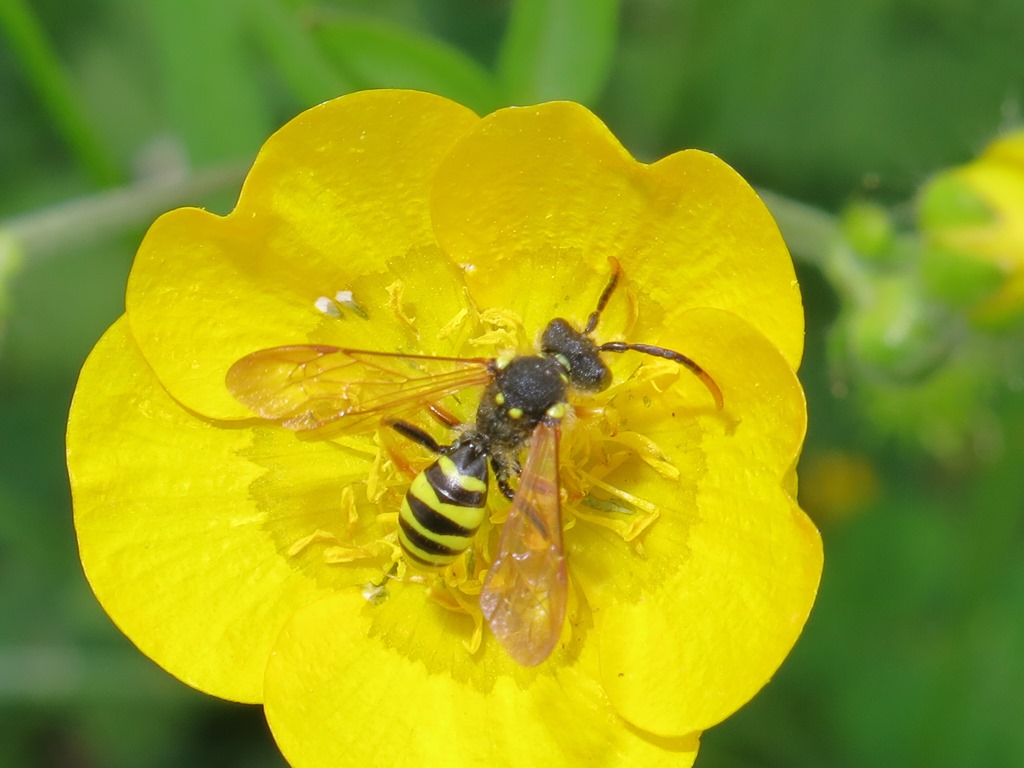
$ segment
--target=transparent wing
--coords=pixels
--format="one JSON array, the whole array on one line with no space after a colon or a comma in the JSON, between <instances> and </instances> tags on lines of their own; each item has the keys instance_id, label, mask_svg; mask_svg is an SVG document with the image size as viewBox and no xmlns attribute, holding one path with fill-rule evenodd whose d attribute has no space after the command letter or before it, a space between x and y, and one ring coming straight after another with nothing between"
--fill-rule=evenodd
<instances>
[{"instance_id":1,"label":"transparent wing","mask_svg":"<svg viewBox=\"0 0 1024 768\"><path fill-rule=\"evenodd\" d=\"M464 389L489 382L491 377L487 358L451 358L364 351L317 345L294 345L261 350L240 359L228 371L225 384L232 395L258 415L295 431L324 430L337 426L347 429L355 429L432 405L443 398Z\"/></svg>"},{"instance_id":2,"label":"transparent wing","mask_svg":"<svg viewBox=\"0 0 1024 768\"><path fill-rule=\"evenodd\" d=\"M567 598L567 574L563 549L558 476L558 426L541 424L534 431L525 467L507 520L502 527L497 555L487 575L480 598L481 609L494 635L514 660L525 666L535 666L547 658L559 640L565 615Z\"/></svg>"}]
</instances>

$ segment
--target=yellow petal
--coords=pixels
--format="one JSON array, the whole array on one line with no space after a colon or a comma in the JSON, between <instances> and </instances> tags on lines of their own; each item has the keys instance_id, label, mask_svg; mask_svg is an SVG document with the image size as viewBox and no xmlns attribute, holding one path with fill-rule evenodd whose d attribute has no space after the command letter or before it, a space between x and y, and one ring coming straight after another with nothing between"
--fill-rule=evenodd
<instances>
[{"instance_id":1,"label":"yellow petal","mask_svg":"<svg viewBox=\"0 0 1024 768\"><path fill-rule=\"evenodd\" d=\"M228 394L222 382L231 363L252 351L277 345L339 338L341 346L395 349L406 343L403 325L388 312L377 312L367 322L342 306L345 319L338 321L317 309L317 302L348 290L363 308L387 306L386 288L395 280L389 264L412 254L428 262L435 246L427 203L428 186L441 156L478 118L465 108L436 96L408 91L373 91L344 96L307 111L280 129L259 152L234 212L222 218L194 209L179 209L160 218L144 238L130 276L126 304L133 335L161 382L186 406L213 418L242 418L249 413Z\"/></svg>"},{"instance_id":2,"label":"yellow petal","mask_svg":"<svg viewBox=\"0 0 1024 768\"><path fill-rule=\"evenodd\" d=\"M725 404L723 413L705 408L688 414L699 426L700 443L698 452L673 445L666 429L651 428L653 438L677 464L697 456L696 486L679 495L680 505L667 507L643 541L648 560L635 563L631 582L644 588L640 595L623 589L623 599L616 599L614 573L607 587L589 586L588 597L605 604L596 615L604 686L619 713L639 728L667 736L702 730L724 719L752 697L774 673L797 639L812 605L823 565L819 532L790 497L795 481L794 468L806 421L803 393L786 360L764 338L737 317L714 309L678 312L660 342L670 346L687 344L686 351L700 361L722 387ZM691 403L701 394L699 383L684 398Z\"/></svg>"},{"instance_id":3,"label":"yellow petal","mask_svg":"<svg viewBox=\"0 0 1024 768\"><path fill-rule=\"evenodd\" d=\"M374 605L353 591L345 591L298 611L282 633L268 665L265 705L269 724L286 758L297 768L334 768L342 764L371 768L418 768L423 765L512 767L641 766L683 768L692 765L697 749L697 737L669 740L644 737L614 714L598 684L578 667L552 668L516 680L494 668L482 669L476 679L468 679L443 665L450 653L469 654L464 648L442 637L430 654L435 629L421 589L413 585L391 584L389 599ZM407 643L419 644L421 658L410 658L378 632L376 623L381 612L390 612Z\"/></svg>"},{"instance_id":4,"label":"yellow petal","mask_svg":"<svg viewBox=\"0 0 1024 768\"><path fill-rule=\"evenodd\" d=\"M293 609L337 587L367 580L379 567L327 568L319 542L294 551L303 538L320 530L340 531L342 487L365 477L371 459L330 443L304 443L282 428L223 427L197 417L169 398L146 365L122 317L101 339L83 368L68 421L68 457L80 554L87 577L103 608L142 651L176 677L207 693L253 703L261 700L264 669L273 639Z\"/></svg>"},{"instance_id":5,"label":"yellow petal","mask_svg":"<svg viewBox=\"0 0 1024 768\"><path fill-rule=\"evenodd\" d=\"M799 293L790 256L767 209L746 183L721 160L700 151L684 151L647 166L634 160L596 117L578 104L553 103L530 107L501 110L485 118L452 149L439 168L431 203L438 240L453 261L475 267L466 277L475 298L482 306L507 306L521 311L528 328L543 327L552 310L585 319L608 272L607 257L620 259L627 278L643 293L646 328L658 328L669 308L706 306L726 309L742 317L767 336L795 369L802 353L803 323Z\"/></svg>"}]
</instances>

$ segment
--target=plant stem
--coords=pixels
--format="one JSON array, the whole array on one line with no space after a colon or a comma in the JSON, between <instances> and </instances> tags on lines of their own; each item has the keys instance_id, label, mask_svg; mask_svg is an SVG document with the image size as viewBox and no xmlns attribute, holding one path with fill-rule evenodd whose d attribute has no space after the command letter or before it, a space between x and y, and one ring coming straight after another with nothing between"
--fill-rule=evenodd
<instances>
[{"instance_id":1,"label":"plant stem","mask_svg":"<svg viewBox=\"0 0 1024 768\"><path fill-rule=\"evenodd\" d=\"M759 189L758 193L778 223L781 232L794 258L809 266L826 271L830 255L839 240L839 223L835 216L822 210L767 190Z\"/></svg>"},{"instance_id":2,"label":"plant stem","mask_svg":"<svg viewBox=\"0 0 1024 768\"><path fill-rule=\"evenodd\" d=\"M30 646L20 647L0 646L0 705L17 707L26 703L121 701L137 703L176 700L182 689L138 654L107 650L86 649L70 646Z\"/></svg>"},{"instance_id":3,"label":"plant stem","mask_svg":"<svg viewBox=\"0 0 1024 768\"><path fill-rule=\"evenodd\" d=\"M238 188L245 173L245 166L232 165L204 170L183 178L150 180L60 204L54 207L22 215L0 223L0 234L16 244L27 266L41 258L52 255L66 248L100 240L139 227L144 227L160 214L179 205L194 204L213 193Z\"/></svg>"}]
</instances>

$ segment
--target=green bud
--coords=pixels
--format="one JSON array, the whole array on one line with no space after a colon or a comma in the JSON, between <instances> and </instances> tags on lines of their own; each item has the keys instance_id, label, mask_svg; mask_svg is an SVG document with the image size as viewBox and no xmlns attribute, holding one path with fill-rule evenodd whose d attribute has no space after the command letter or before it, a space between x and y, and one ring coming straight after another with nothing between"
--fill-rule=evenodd
<instances>
[{"instance_id":1,"label":"green bud","mask_svg":"<svg viewBox=\"0 0 1024 768\"><path fill-rule=\"evenodd\" d=\"M890 262L894 253L894 227L887 209L876 203L865 201L855 201L845 207L840 218L844 238L853 250L864 259L875 262Z\"/></svg>"},{"instance_id":2,"label":"green bud","mask_svg":"<svg viewBox=\"0 0 1024 768\"><path fill-rule=\"evenodd\" d=\"M989 224L998 216L987 200L983 197L959 175L953 171L934 177L921 191L918 202L918 219L920 227L926 231L953 228L984 226Z\"/></svg>"},{"instance_id":3,"label":"green bud","mask_svg":"<svg viewBox=\"0 0 1024 768\"><path fill-rule=\"evenodd\" d=\"M923 281L932 296L965 312L974 326L990 331L1008 328L1024 317L1024 131L997 139L977 160L938 175L924 187L918 199L919 224L924 251L920 263Z\"/></svg>"},{"instance_id":4,"label":"green bud","mask_svg":"<svg viewBox=\"0 0 1024 768\"><path fill-rule=\"evenodd\" d=\"M950 347L949 335L945 326L946 318L936 307L923 301L918 290L909 279L899 276L877 282L874 298L870 303L850 311L847 321L849 351L854 363L862 365L869 373L878 374L891 379L906 381L918 379L928 374L945 359Z\"/></svg>"},{"instance_id":5,"label":"green bud","mask_svg":"<svg viewBox=\"0 0 1024 768\"><path fill-rule=\"evenodd\" d=\"M1002 286L1006 278L1006 272L993 262L978 259L976 255L932 242L924 248L920 261L921 275L927 291L938 300L958 308L969 308L991 296Z\"/></svg>"}]
</instances>

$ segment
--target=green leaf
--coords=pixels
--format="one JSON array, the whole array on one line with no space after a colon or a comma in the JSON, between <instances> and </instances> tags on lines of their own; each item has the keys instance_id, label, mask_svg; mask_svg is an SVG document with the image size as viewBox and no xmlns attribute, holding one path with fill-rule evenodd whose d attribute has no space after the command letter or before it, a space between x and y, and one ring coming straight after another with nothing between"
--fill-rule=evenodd
<instances>
[{"instance_id":1,"label":"green leaf","mask_svg":"<svg viewBox=\"0 0 1024 768\"><path fill-rule=\"evenodd\" d=\"M328 22L314 29L315 37L325 51L360 88L409 88L432 92L452 99L481 113L488 113L500 105L499 88L495 80L482 66L460 51L439 41L383 23L364 21L345 20Z\"/></svg>"},{"instance_id":2,"label":"green leaf","mask_svg":"<svg viewBox=\"0 0 1024 768\"><path fill-rule=\"evenodd\" d=\"M78 160L94 181L105 187L120 181L121 173L114 158L88 115L78 89L51 45L31 6L23 0L0 0L0 36L6 37L14 56L23 69L28 82L52 119L54 125Z\"/></svg>"},{"instance_id":3,"label":"green leaf","mask_svg":"<svg viewBox=\"0 0 1024 768\"><path fill-rule=\"evenodd\" d=\"M356 89L355 83L341 72L320 50L309 28L301 24L294 11L285 8L279 0L250 0L249 8L257 37L294 94L304 106L310 106Z\"/></svg>"},{"instance_id":4,"label":"green leaf","mask_svg":"<svg viewBox=\"0 0 1024 768\"><path fill-rule=\"evenodd\" d=\"M512 103L532 103L565 98L589 105L600 95L608 77L617 42L619 0L516 0L512 8L509 27L499 55L499 76Z\"/></svg>"}]
</instances>

